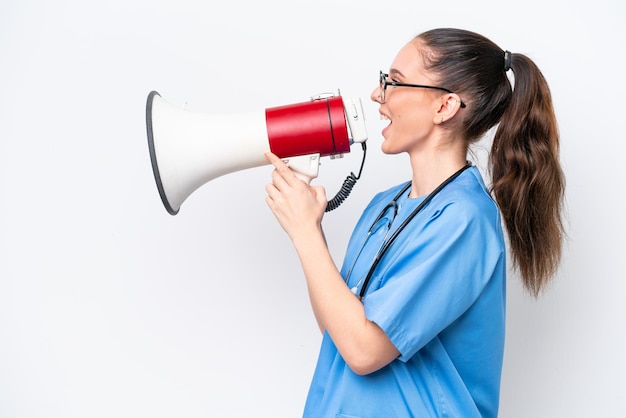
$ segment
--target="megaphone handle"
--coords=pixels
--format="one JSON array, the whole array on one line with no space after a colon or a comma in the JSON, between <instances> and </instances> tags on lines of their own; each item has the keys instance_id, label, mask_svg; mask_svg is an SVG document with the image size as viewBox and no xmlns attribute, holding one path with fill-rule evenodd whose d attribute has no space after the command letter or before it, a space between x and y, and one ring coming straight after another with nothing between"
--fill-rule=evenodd
<instances>
[{"instance_id":1,"label":"megaphone handle","mask_svg":"<svg viewBox=\"0 0 626 418\"><path fill-rule=\"evenodd\" d=\"M319 167L320 153L313 154L284 158L283 160L288 167L292 170L297 177L309 184L312 180L312 179L317 177L319 172Z\"/></svg>"}]
</instances>

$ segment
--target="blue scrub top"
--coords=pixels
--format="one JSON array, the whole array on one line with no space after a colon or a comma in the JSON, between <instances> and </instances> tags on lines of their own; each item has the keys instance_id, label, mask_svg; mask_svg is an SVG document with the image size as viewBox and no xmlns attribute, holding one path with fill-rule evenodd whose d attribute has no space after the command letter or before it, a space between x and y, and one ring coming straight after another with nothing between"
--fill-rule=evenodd
<instances>
[{"instance_id":1,"label":"blue scrub top","mask_svg":"<svg viewBox=\"0 0 626 418\"><path fill-rule=\"evenodd\" d=\"M324 334L319 357L304 410L304 418L351 417L369 418L392 417L497 417L504 344L505 312L506 253L499 211L487 190L477 168L472 166L444 188L405 228L383 257L372 278L363 301L367 318L379 325L400 352L400 357L376 372L366 375L356 375L345 363L328 333ZM347 285L351 288L359 287L382 243L424 198L409 199L407 191L398 200L399 209L389 231L385 220L378 223L368 237L368 231L381 211L401 190L403 184L376 195L364 212L357 224L349 243L341 272L345 280L348 271L352 269Z\"/></svg>"}]
</instances>

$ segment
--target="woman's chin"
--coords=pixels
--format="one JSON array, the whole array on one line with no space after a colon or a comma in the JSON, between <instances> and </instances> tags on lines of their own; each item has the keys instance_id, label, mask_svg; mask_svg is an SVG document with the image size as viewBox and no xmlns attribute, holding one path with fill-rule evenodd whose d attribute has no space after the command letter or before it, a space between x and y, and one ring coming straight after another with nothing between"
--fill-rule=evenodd
<instances>
[{"instance_id":1,"label":"woman's chin","mask_svg":"<svg viewBox=\"0 0 626 418\"><path fill-rule=\"evenodd\" d=\"M388 140L385 139L382 143L380 149L381 147L381 151L385 154L391 155L399 153L397 152L399 151L392 147Z\"/></svg>"}]
</instances>

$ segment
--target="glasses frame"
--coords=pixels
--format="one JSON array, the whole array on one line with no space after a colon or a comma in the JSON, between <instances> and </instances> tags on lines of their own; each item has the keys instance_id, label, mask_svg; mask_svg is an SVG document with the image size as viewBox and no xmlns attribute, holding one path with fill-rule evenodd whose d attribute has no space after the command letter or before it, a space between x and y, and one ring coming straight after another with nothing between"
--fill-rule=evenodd
<instances>
[{"instance_id":1,"label":"glasses frame","mask_svg":"<svg viewBox=\"0 0 626 418\"><path fill-rule=\"evenodd\" d=\"M450 93L455 94L454 92L446 88L438 86L423 85L417 84L412 84L393 81L388 81L389 74L380 71L379 78L380 97L382 102L386 101L385 100L385 94L387 86L409 87L441 90ZM460 105L461 108L465 108L466 104L461 100Z\"/></svg>"}]
</instances>

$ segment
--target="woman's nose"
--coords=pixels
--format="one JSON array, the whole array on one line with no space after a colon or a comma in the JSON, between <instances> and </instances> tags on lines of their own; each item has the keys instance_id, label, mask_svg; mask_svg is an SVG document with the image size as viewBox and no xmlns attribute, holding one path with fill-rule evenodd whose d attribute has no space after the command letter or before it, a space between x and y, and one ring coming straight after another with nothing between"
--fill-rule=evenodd
<instances>
[{"instance_id":1,"label":"woman's nose","mask_svg":"<svg viewBox=\"0 0 626 418\"><path fill-rule=\"evenodd\" d=\"M371 100L378 103L382 103L380 90L379 86L372 91L372 92L370 96Z\"/></svg>"}]
</instances>

